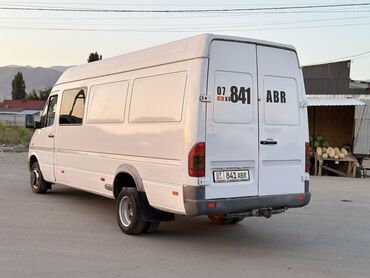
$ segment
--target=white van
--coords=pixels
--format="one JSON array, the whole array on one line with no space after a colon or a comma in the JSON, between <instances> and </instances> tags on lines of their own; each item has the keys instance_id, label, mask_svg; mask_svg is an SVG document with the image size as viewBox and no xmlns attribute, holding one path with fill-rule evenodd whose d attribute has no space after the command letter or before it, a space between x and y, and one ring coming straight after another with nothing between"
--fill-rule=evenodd
<instances>
[{"instance_id":1,"label":"white van","mask_svg":"<svg viewBox=\"0 0 370 278\"><path fill-rule=\"evenodd\" d=\"M116 198L116 213L119 226L126 234L135 234L156 229L161 221L173 220L175 214L192 216L208 215L211 222L221 224L240 222L245 216L270 216L290 208L305 206L310 202L308 164L309 147L307 112L303 79L295 49L290 46L244 38L204 34L152 48L68 69L55 84L43 112L41 121L33 125L30 117L27 126L37 126L29 148L29 162L32 190L36 193L45 193L55 182L111 198Z\"/></svg>"}]
</instances>

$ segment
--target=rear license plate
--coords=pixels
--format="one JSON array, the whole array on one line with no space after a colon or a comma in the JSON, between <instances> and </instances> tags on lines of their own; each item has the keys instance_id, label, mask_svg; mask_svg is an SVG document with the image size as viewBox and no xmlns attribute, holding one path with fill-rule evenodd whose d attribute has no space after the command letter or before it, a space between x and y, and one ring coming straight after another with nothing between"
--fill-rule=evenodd
<instances>
[{"instance_id":1,"label":"rear license plate","mask_svg":"<svg viewBox=\"0 0 370 278\"><path fill-rule=\"evenodd\" d=\"M236 182L249 181L250 177L249 174L249 170L225 170L221 171L213 171L214 182L216 183L227 182Z\"/></svg>"}]
</instances>

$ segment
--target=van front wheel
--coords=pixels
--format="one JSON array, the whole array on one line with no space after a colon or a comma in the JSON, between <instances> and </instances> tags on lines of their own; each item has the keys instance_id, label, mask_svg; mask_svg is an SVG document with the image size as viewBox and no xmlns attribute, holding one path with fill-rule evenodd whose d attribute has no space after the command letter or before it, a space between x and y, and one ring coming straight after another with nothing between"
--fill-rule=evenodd
<instances>
[{"instance_id":1,"label":"van front wheel","mask_svg":"<svg viewBox=\"0 0 370 278\"><path fill-rule=\"evenodd\" d=\"M30 172L30 182L31 188L34 193L41 194L46 193L49 186L48 182L45 181L43 177L42 173L40 169L39 164L38 162L34 162L31 167Z\"/></svg>"},{"instance_id":2,"label":"van front wheel","mask_svg":"<svg viewBox=\"0 0 370 278\"><path fill-rule=\"evenodd\" d=\"M130 235L134 235L142 233L147 226L147 222L142 219L142 214L141 205L139 199L138 193L136 188L128 188L124 187L121 191L117 199L116 208L116 215L117 221L120 227L123 232Z\"/></svg>"}]
</instances>

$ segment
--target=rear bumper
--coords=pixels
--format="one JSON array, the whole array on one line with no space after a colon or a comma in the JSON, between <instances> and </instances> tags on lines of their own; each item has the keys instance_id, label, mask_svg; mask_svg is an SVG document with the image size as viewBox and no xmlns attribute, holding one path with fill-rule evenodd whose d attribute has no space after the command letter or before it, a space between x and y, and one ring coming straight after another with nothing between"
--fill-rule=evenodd
<instances>
[{"instance_id":1,"label":"rear bumper","mask_svg":"<svg viewBox=\"0 0 370 278\"><path fill-rule=\"evenodd\" d=\"M261 209L266 208L273 209L294 208L306 206L310 202L311 194L308 190L308 181L306 181L306 192L298 194L287 194L266 196L246 197L236 198L214 199L205 200L205 186L184 186L184 200L186 215L190 216L205 215L225 215L233 213L244 213L249 212L255 209ZM215 207L211 208L208 206L211 202L213 207L215 203Z\"/></svg>"}]
</instances>

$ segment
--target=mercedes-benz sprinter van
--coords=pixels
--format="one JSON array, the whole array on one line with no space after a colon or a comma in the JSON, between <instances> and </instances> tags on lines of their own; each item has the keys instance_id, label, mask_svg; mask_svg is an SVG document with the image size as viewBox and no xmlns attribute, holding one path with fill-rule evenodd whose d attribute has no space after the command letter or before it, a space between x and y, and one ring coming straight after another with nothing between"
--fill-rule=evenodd
<instances>
[{"instance_id":1,"label":"mercedes-benz sprinter van","mask_svg":"<svg viewBox=\"0 0 370 278\"><path fill-rule=\"evenodd\" d=\"M43 111L41 121L33 124L30 118L27 125L37 127L29 147L29 161L31 188L36 193L44 193L51 188L51 184L61 184L116 199L116 215L119 226L126 234L135 234L156 229L161 221L173 220L175 214L192 216L207 215L211 222L220 224L235 223L247 216L270 216L288 209L307 205L310 201L308 168L309 154L307 108L302 74L295 49L291 46L245 38L204 34L152 48L67 69L55 84Z\"/></svg>"}]
</instances>

